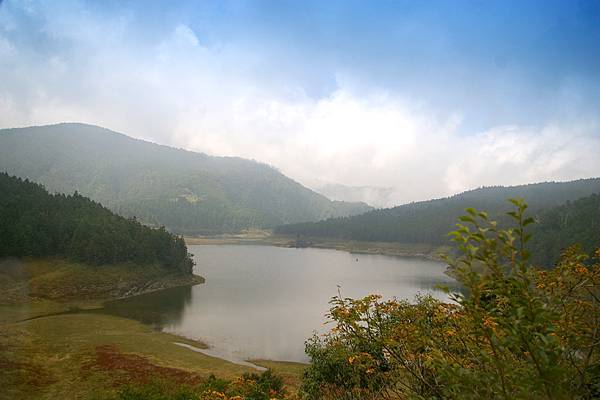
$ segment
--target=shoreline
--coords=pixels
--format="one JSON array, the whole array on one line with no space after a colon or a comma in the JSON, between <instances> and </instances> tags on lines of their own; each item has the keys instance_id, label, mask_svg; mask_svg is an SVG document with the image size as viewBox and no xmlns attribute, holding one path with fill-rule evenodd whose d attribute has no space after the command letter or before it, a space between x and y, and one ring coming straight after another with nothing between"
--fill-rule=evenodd
<instances>
[{"instance_id":1,"label":"shoreline","mask_svg":"<svg viewBox=\"0 0 600 400\"><path fill-rule=\"evenodd\" d=\"M353 254L367 254L403 257L413 257L436 261L443 261L439 253L449 253L451 249L449 246L436 246L428 244L421 244L390 242L372 242L348 240L317 238L312 237L302 238L301 243L293 236L274 235L266 231L235 234L228 234L205 236L183 236L187 245L263 245L290 248L309 248L330 249L344 251Z\"/></svg>"},{"instance_id":2,"label":"shoreline","mask_svg":"<svg viewBox=\"0 0 600 400\"><path fill-rule=\"evenodd\" d=\"M71 296L58 298L51 292L49 297L40 295L18 297L20 301L0 304L0 328L5 334L0 336L0 364L22 366L4 375L0 373L0 383L11 388L16 398L39 398L48 399L74 394L70 383L78 379L78 397L86 398L100 390L117 394L119 378L112 369L103 367L103 356L107 355L119 362L119 374L138 374L140 365L169 379L171 372L205 378L214 375L222 379L234 380L246 373L261 371L270 368L283 377L285 386L291 391L297 391L305 364L264 360L232 360L213 353L210 347L200 339L195 339L167 332L134 318L106 313L101 309L108 302L182 286L194 286L205 282L204 278L198 275L185 276L168 276L150 281L128 281L137 287L126 285L118 279L113 281L120 295L109 295L104 291L99 292L97 297L90 297L90 293L86 292L77 297ZM57 378L36 386L29 385L26 379L30 371ZM83 369L90 374L91 378L82 380L80 373ZM37 285L32 281L26 280L23 285ZM33 361L30 356L32 352L36 355ZM84 289L91 281L85 281ZM95 368L87 369L91 364Z\"/></svg>"}]
</instances>

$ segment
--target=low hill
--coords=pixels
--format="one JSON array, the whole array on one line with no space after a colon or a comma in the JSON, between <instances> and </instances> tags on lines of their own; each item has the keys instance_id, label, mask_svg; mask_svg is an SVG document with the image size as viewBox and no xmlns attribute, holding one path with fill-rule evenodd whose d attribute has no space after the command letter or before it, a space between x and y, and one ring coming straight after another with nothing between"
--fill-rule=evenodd
<instances>
[{"instance_id":1,"label":"low hill","mask_svg":"<svg viewBox=\"0 0 600 400\"><path fill-rule=\"evenodd\" d=\"M13 257L44 257L51 256L62 257L87 264L96 265L123 263L158 266L168 271L191 275L193 263L182 238L173 235L162 228L158 229L149 228L134 220L129 220L115 214L99 204L76 193L72 195L50 194L40 185L0 172L0 258Z\"/></svg>"},{"instance_id":2,"label":"low hill","mask_svg":"<svg viewBox=\"0 0 600 400\"><path fill-rule=\"evenodd\" d=\"M96 126L70 123L36 127L5 129L0 130L0 170L41 183L51 192L67 193L78 192L125 216L135 216L145 223L158 226L163 225L172 231L184 234L205 234L237 231L248 228L265 228L283 224L318 220L333 217L355 215L372 209L364 203L335 202L302 186L268 165L236 157L216 157L139 140Z\"/></svg>"},{"instance_id":3,"label":"low hill","mask_svg":"<svg viewBox=\"0 0 600 400\"><path fill-rule=\"evenodd\" d=\"M294 224L277 227L276 233L287 235L379 242L422 243L441 245L447 244L449 240L447 233L454 229L458 217L464 214L464 209L470 207L487 211L491 217L504 221L504 213L509 209L508 198L524 198L529 205L529 213L537 216L544 210L550 209L595 193L600 193L600 178L593 178L561 183L551 182L508 187L486 187L465 192L451 197L408 204L392 208L371 211L361 215L344 218L335 218L313 223Z\"/></svg>"}]
</instances>

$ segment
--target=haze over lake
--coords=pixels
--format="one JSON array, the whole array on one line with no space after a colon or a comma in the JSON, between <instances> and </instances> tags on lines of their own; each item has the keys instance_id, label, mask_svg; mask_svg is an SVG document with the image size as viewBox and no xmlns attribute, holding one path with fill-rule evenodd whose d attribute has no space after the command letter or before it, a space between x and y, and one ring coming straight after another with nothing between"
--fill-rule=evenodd
<instances>
[{"instance_id":1,"label":"haze over lake","mask_svg":"<svg viewBox=\"0 0 600 400\"><path fill-rule=\"evenodd\" d=\"M430 293L439 298L447 298L446 294L435 287L438 283L453 284L453 280L444 274L445 263L415 258L357 254L325 249L299 249L249 245L205 245L189 247L197 264L194 272L205 277L207 283L191 287L177 288L118 301L107 305L107 312L123 315L160 326L166 331L201 340L210 345L212 354L231 360L266 359L307 362L303 343L315 330L324 331L329 299L336 294L339 286L343 296L354 298L374 293L389 297L412 299L418 293Z\"/></svg>"}]
</instances>

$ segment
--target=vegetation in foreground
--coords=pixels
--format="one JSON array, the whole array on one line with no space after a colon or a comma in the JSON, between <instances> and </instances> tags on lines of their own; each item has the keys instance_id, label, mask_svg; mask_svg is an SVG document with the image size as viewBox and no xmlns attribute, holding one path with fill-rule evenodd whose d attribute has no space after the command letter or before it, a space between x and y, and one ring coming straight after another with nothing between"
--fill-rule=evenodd
<instances>
[{"instance_id":1,"label":"vegetation in foreground","mask_svg":"<svg viewBox=\"0 0 600 400\"><path fill-rule=\"evenodd\" d=\"M336 326L323 337L316 336L307 342L306 350L312 362L304 374L302 393L308 399L554 399L591 399L600 397L600 249L595 252L595 263L577 247L568 248L554 270L544 271L532 267L526 245L531 236L525 230L534 220L525 216L526 205L519 201L513 201L517 209L508 215L515 221L515 228L501 230L485 213L470 209L453 235L463 255L447 261L469 294L454 294L456 304L447 304L429 297L418 297L415 303L395 300L383 301L376 295L357 300L338 296L333 299L330 316Z\"/></svg>"}]
</instances>

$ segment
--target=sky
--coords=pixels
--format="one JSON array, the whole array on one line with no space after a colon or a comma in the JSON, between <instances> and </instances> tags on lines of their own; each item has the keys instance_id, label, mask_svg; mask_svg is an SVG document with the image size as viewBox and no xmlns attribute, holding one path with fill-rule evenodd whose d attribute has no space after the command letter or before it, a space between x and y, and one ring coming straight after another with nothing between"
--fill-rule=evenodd
<instances>
[{"instance_id":1,"label":"sky","mask_svg":"<svg viewBox=\"0 0 600 400\"><path fill-rule=\"evenodd\" d=\"M0 128L67 122L92 123L142 139L214 155L240 156L267 163L312 189L328 184L391 189L392 193L375 205L386 206L452 194L476 187L574 179L600 176L600 0L382 1L161 1L0 0Z\"/></svg>"}]
</instances>

